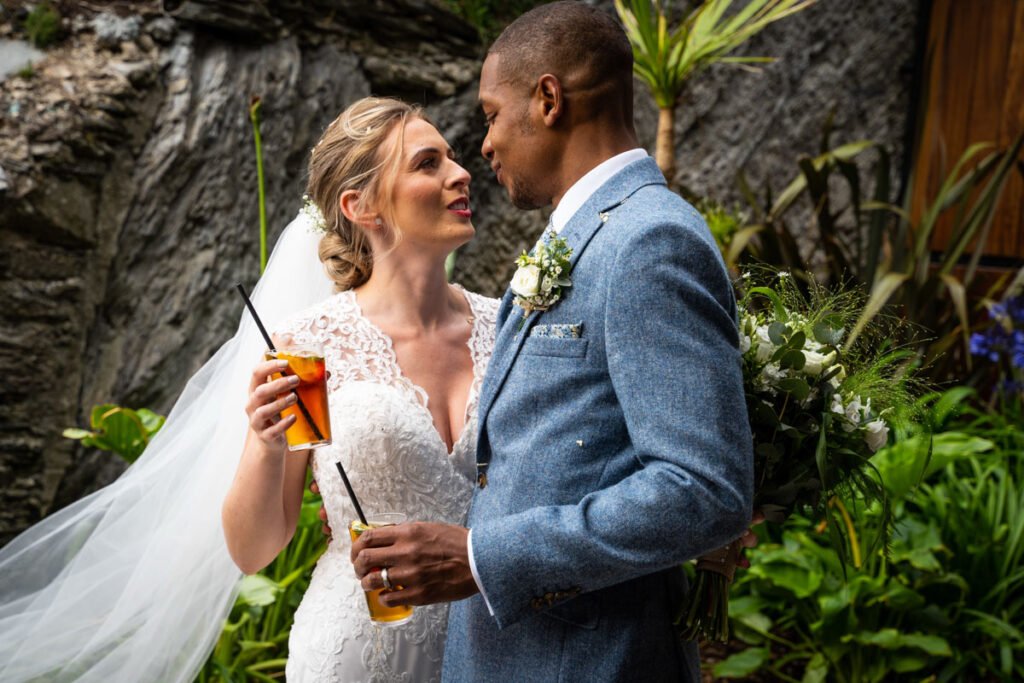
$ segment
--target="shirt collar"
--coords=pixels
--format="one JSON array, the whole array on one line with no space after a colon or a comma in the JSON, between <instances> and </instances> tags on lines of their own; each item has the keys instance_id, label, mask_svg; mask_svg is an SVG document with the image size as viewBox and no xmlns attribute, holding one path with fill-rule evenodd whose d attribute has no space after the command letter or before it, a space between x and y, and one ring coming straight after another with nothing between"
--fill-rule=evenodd
<instances>
[{"instance_id":1,"label":"shirt collar","mask_svg":"<svg viewBox=\"0 0 1024 683\"><path fill-rule=\"evenodd\" d=\"M558 233L563 229L570 219L597 190L622 169L633 162L648 157L647 152L642 148L635 148L612 157L606 160L591 170L573 184L565 194L551 215L550 220L551 229Z\"/></svg>"}]
</instances>

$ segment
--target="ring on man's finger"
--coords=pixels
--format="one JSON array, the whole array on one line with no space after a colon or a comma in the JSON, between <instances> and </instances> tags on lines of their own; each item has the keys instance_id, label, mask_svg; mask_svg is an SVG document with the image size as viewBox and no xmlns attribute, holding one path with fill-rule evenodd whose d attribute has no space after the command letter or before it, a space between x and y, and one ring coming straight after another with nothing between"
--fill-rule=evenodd
<instances>
[{"instance_id":1,"label":"ring on man's finger","mask_svg":"<svg viewBox=\"0 0 1024 683\"><path fill-rule=\"evenodd\" d=\"M389 591L394 590L394 586L392 584L389 579L388 572L388 568L384 567L380 572L383 585L385 590Z\"/></svg>"}]
</instances>

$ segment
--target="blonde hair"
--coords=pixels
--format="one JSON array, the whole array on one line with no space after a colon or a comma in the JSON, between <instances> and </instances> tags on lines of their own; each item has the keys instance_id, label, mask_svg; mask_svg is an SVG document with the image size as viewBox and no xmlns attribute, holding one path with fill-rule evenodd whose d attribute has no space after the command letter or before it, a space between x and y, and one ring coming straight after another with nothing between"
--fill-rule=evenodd
<instances>
[{"instance_id":1,"label":"blonde hair","mask_svg":"<svg viewBox=\"0 0 1024 683\"><path fill-rule=\"evenodd\" d=\"M391 199L396 175L402 156L405 124L411 117L424 118L420 108L392 98L366 97L349 106L329 125L312 152L308 169L307 194L320 210L324 220L326 232L319 245L319 257L338 291L359 287L369 279L373 266L373 252L364 230L346 218L340 208L340 198L347 190L359 190L359 211L374 210L380 212L391 230L395 231ZM397 125L402 132L393 145L386 145L389 136Z\"/></svg>"}]
</instances>

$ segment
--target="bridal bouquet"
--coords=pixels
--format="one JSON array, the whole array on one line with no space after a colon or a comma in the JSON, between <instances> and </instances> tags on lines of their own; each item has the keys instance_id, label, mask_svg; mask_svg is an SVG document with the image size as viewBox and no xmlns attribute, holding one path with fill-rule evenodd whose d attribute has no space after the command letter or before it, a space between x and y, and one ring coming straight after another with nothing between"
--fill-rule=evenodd
<instances>
[{"instance_id":1,"label":"bridal bouquet","mask_svg":"<svg viewBox=\"0 0 1024 683\"><path fill-rule=\"evenodd\" d=\"M852 292L831 294L812 284L805 296L786 272L771 276L770 285L753 287L751 274L745 274L740 285L740 336L745 394L754 448L755 470L755 507L764 511L767 521L780 521L797 509L826 520L832 545L845 563L848 547L855 567L860 565L860 545L846 506L849 502L878 503L887 529L888 509L882 484L868 459L889 440L890 427L897 417L897 408L909 404L904 362L909 353L885 347L885 325L877 320L851 341L849 332L863 312L862 298ZM728 589L739 553L738 541L722 552L701 559L697 566L697 577L683 615L684 637L728 640Z\"/></svg>"}]
</instances>

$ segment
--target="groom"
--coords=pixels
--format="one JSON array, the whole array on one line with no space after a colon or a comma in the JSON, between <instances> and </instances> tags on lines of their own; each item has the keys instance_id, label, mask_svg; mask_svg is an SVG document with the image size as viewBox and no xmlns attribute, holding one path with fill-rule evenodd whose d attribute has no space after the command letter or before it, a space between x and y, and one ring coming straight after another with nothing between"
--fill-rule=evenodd
<instances>
[{"instance_id":1,"label":"groom","mask_svg":"<svg viewBox=\"0 0 1024 683\"><path fill-rule=\"evenodd\" d=\"M698 212L671 191L653 160L639 147L632 121L632 50L620 26L607 14L578 2L559 2L535 8L510 25L493 45L483 65L478 96L489 128L481 150L515 205L525 210L554 205L550 228L572 248L570 286L550 309L526 314L507 291L499 309L497 343L480 396L478 460L481 475L465 528L424 522L368 531L352 548L353 562L366 590L383 587L380 567L389 567L389 581L404 588L382 598L395 605L452 601L443 676L446 681L699 681L696 645L681 642L672 627L682 588L679 564L741 537L752 517L752 454L737 345L736 312L730 281L714 242Z\"/></svg>"}]
</instances>

